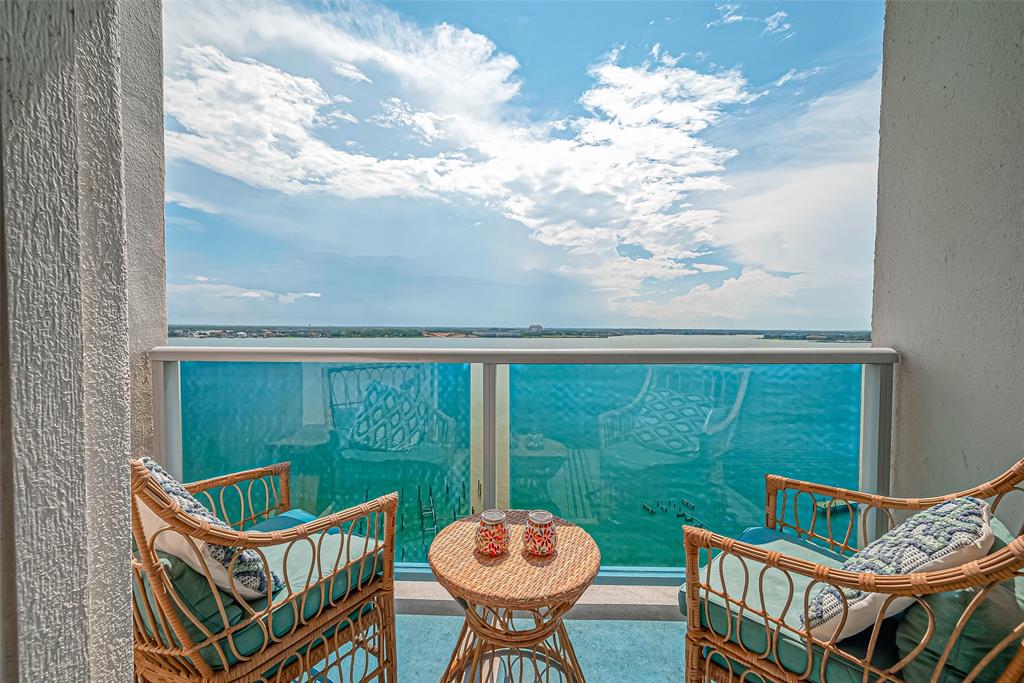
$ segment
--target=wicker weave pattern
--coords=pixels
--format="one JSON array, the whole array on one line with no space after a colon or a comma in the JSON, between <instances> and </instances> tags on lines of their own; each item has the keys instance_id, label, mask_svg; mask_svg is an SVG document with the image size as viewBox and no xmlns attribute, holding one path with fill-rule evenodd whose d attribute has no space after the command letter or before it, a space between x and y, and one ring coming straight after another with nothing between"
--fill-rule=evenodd
<instances>
[{"instance_id":1,"label":"wicker weave pattern","mask_svg":"<svg viewBox=\"0 0 1024 683\"><path fill-rule=\"evenodd\" d=\"M394 634L393 581L395 517L398 496L394 493L294 528L271 532L248 532L218 527L183 512L152 478L142 462L132 461L132 527L136 547L132 564L134 584L134 645L137 677L144 681L219 681L292 680L316 670L322 675L325 667L339 681L396 680L396 662ZM192 615L154 550L157 536L170 533L181 535L191 546L195 557L201 557L196 540L254 549L267 564L264 548L283 545L286 588L261 608L240 598L236 586L231 586L235 608L243 611L233 624L228 616L229 603L206 571L206 577L223 628L213 632ZM289 464L285 463L187 485L203 501L202 493L222 515L225 507L239 512L232 522L238 526L289 509ZM139 520L138 508L145 504L167 524L148 538ZM241 653L235 637L252 626L263 640L255 652ZM272 611L276 614L285 609L293 615L292 628L279 636L268 628ZM334 529L347 542L329 554L323 539ZM304 564L303 576L287 576L299 557ZM183 620L203 637L195 642ZM312 615L305 614L310 603L319 607ZM204 648L208 658L213 654L213 664L199 654ZM353 536L367 538L366 542L353 542Z\"/></svg>"},{"instance_id":2,"label":"wicker weave pattern","mask_svg":"<svg viewBox=\"0 0 1024 683\"><path fill-rule=\"evenodd\" d=\"M480 515L460 520L445 528L434 540L429 553L430 565L437 579L465 608L466 621L442 681L452 683L468 680L505 680L496 678L501 670L513 681L583 681L584 677L562 621L564 616L596 577L600 563L600 553L593 539L579 527L555 518L558 540L556 554L543 558L531 556L524 550L523 535L529 512L512 509L507 517L510 535L509 552L495 559L475 551L475 535Z\"/></svg>"},{"instance_id":3,"label":"wicker weave pattern","mask_svg":"<svg viewBox=\"0 0 1024 683\"><path fill-rule=\"evenodd\" d=\"M862 669L864 681L903 681L901 671L922 652L935 631L934 614L920 596L971 587L977 591L952 632L936 668L933 680L937 679L971 616L998 583L1024 575L1024 536L1018 536L1009 545L981 559L958 567L907 575L880 575L845 571L792 557L689 526L684 528L687 606L686 681L739 681L741 667L768 681L797 682L816 674L821 683L828 683L826 667L830 659L842 659ZM768 475L766 479L767 493L766 519L768 527L787 531L849 554L857 549L852 539L857 514L837 515L813 513L806 523L799 519L797 501L802 496L819 496L858 504L861 528L868 528L864 514L880 514L892 524L900 510L921 510L947 500L970 496L991 500L992 512L1024 480L1024 459L992 481L966 491L933 498L903 499L873 495ZM807 629L791 627L793 614L803 615L804 623L809 621L808 605L822 584L889 595L872 628L867 652L863 660L841 650L834 641L815 640ZM898 596L909 596L927 612L929 624L921 645L888 670L880 670L871 664L887 606ZM1000 680L1024 681L1024 623L1020 624L974 668L965 681L973 681L999 653L1010 647L1014 656ZM805 669L796 673L777 667L779 640L784 634L805 643L807 658ZM759 607L763 600L752 602L752 596L763 596L767 584L789 586L789 596L780 615ZM701 616L711 624L711 596L725 604L730 615L726 633L721 634L701 626ZM712 572L726 557L743 567L742 585L726 585L723 575L713 576ZM741 623L745 629L765 630L766 651L750 651L737 636ZM732 672L710 661L714 652L734 664ZM814 669L811 644L824 650L818 669ZM812 579L803 591L794 590L794 576ZM765 565L756 571L750 561ZM844 599L843 624L848 608Z\"/></svg>"},{"instance_id":4,"label":"wicker weave pattern","mask_svg":"<svg viewBox=\"0 0 1024 683\"><path fill-rule=\"evenodd\" d=\"M215 515L239 531L256 522L264 520L276 513L288 509L291 505L288 497L290 470L289 463L281 463L270 466L227 475L185 485L187 489Z\"/></svg>"},{"instance_id":5,"label":"wicker weave pattern","mask_svg":"<svg viewBox=\"0 0 1024 683\"><path fill-rule=\"evenodd\" d=\"M439 582L451 593L480 604L503 608L524 609L547 606L559 602L577 599L596 577L600 563L600 553L595 542L582 528L554 518L558 537L557 552L548 558L538 558L525 553L523 535L529 511L520 510L508 511L507 521L510 533L509 552L496 558L487 557L475 552L475 536L479 515L468 517L451 524L439 533L430 548L428 560Z\"/></svg>"}]
</instances>

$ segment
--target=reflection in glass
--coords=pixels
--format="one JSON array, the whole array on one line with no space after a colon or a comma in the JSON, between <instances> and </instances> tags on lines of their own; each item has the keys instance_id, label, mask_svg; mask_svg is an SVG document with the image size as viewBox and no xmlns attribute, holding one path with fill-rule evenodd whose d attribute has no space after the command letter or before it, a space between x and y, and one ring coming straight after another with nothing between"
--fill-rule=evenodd
<instances>
[{"instance_id":1,"label":"reflection in glass","mask_svg":"<svg viewBox=\"0 0 1024 683\"><path fill-rule=\"evenodd\" d=\"M764 523L764 474L773 473L852 486L857 483L861 366L842 365L674 366L617 366L517 365L510 368L510 496L512 508L544 508L585 527L600 544L603 565L681 567L683 560L680 526L687 523L731 535Z\"/></svg>"},{"instance_id":2,"label":"reflection in glass","mask_svg":"<svg viewBox=\"0 0 1024 683\"><path fill-rule=\"evenodd\" d=\"M292 505L320 516L396 490L400 494L397 537L397 561L425 562L427 549L437 530L469 511L469 366L410 363L367 364L257 363L184 362L181 367L184 476L188 481L285 460L292 461Z\"/></svg>"}]
</instances>

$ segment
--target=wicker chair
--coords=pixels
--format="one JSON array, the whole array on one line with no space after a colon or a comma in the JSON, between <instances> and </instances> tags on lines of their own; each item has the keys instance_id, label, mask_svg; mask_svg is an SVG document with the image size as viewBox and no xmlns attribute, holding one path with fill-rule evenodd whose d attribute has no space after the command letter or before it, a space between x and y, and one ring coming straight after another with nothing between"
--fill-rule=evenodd
<instances>
[{"instance_id":1,"label":"wicker chair","mask_svg":"<svg viewBox=\"0 0 1024 683\"><path fill-rule=\"evenodd\" d=\"M879 496L770 475L766 477L767 501L764 528L748 530L739 540L721 536L704 529L685 526L686 580L679 604L687 618L685 645L686 680L747 683L813 681L821 683L836 681L973 681L977 679L1015 682L1024 681L1024 611L1018 611L1024 575L1024 536L1009 531L985 558L953 568L906 575L880 575L839 570L842 560L867 543L869 531L894 527L897 518L951 499L970 496L989 500L997 522L1000 504L1012 491L1024 491L1024 463L1022 459L1005 473L987 483L965 491L932 498L896 498ZM809 600L826 585L888 595L874 626L846 640L818 640L806 628ZM995 647L984 646L982 659L972 668L951 677L946 668L969 639L964 630L987 617L979 609L995 590L1007 590L1016 596L1005 638L999 630ZM903 642L894 657L893 633L904 617L885 617L886 608L898 596L910 596L919 623L928 624L917 646ZM964 606L951 613L933 609L939 599L947 600L955 594ZM842 619L848 614L845 596Z\"/></svg>"},{"instance_id":2,"label":"wicker chair","mask_svg":"<svg viewBox=\"0 0 1024 683\"><path fill-rule=\"evenodd\" d=\"M220 528L184 512L139 460L131 462L134 614L134 656L138 681L328 681L395 681L396 669L393 592L396 493L319 519L290 507L288 462L185 485L186 489L231 528ZM253 600L243 599L233 577L229 588L218 588L197 544L202 542L257 551L268 573L273 570L283 579L284 587L271 596ZM178 534L206 571L198 572L181 559L156 549L161 534ZM160 518L157 530L139 514L143 506Z\"/></svg>"}]
</instances>

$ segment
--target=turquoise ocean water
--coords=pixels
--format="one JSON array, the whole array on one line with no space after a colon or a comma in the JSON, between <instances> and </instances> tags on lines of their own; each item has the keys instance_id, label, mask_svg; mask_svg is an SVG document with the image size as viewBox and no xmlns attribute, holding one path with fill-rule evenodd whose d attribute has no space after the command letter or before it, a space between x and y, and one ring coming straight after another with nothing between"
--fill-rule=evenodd
<instances>
[{"instance_id":1,"label":"turquoise ocean water","mask_svg":"<svg viewBox=\"0 0 1024 683\"><path fill-rule=\"evenodd\" d=\"M851 487L857 485L861 367L854 365L653 366L515 365L509 367L510 458L507 481L511 507L544 508L586 527L599 543L604 565L678 567L683 562L681 524L691 522L728 535L764 523L764 473L774 473ZM470 510L470 366L462 364L432 366L187 362L181 368L184 476L191 480L283 460L293 462L292 503L315 513L337 510L390 491L400 492L399 560L423 562L434 532ZM433 428L408 450L371 448L353 441L351 428L361 409L367 384L372 380L401 389L429 406ZM591 345L702 346L769 345L762 340L728 337L663 337L587 340ZM273 342L279 345L328 344L338 340L247 340L248 344ZM409 345L409 340L344 340L350 345ZM509 340L440 340L450 346L481 342L510 347ZM572 347L582 347L581 340L544 340ZM390 416L401 427L402 417Z\"/></svg>"}]
</instances>

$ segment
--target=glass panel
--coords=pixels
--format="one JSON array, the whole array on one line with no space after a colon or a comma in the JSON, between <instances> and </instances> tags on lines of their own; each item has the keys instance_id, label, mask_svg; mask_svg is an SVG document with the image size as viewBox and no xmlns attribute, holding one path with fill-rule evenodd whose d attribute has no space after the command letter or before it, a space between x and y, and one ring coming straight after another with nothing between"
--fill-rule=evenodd
<instances>
[{"instance_id":1,"label":"glass panel","mask_svg":"<svg viewBox=\"0 0 1024 683\"><path fill-rule=\"evenodd\" d=\"M510 369L510 500L512 508L543 508L582 525L597 539L606 566L679 567L683 564L681 524L700 525L733 537L749 527L764 525L764 474L773 473L854 488L858 481L861 366L857 365L652 366L632 365L513 365Z\"/></svg>"},{"instance_id":2,"label":"glass panel","mask_svg":"<svg viewBox=\"0 0 1024 683\"><path fill-rule=\"evenodd\" d=\"M338 511L395 490L400 493L396 560L425 563L427 549L436 531L469 511L469 451L470 381L469 364L374 364L183 362L181 366L183 466L186 482L287 460L292 461L291 504L318 516Z\"/></svg>"}]
</instances>

